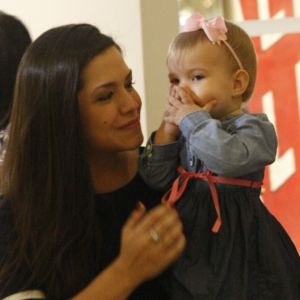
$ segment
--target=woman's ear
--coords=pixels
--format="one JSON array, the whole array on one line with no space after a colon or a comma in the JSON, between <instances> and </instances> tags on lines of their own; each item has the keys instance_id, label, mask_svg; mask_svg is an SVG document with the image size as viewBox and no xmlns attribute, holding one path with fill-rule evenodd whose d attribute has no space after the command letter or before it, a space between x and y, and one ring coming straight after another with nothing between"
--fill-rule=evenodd
<instances>
[{"instance_id":1,"label":"woman's ear","mask_svg":"<svg viewBox=\"0 0 300 300\"><path fill-rule=\"evenodd\" d=\"M244 93L248 86L249 82L249 75L247 71L242 69L238 69L233 75L233 96L240 96Z\"/></svg>"}]
</instances>

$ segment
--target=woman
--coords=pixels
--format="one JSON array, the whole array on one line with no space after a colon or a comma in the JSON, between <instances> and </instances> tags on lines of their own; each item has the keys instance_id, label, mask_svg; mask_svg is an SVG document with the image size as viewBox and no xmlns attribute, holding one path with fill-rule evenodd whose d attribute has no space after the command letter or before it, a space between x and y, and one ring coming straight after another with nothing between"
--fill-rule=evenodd
<instances>
[{"instance_id":1,"label":"woman","mask_svg":"<svg viewBox=\"0 0 300 300\"><path fill-rule=\"evenodd\" d=\"M182 232L182 226L175 211L166 205L155 205L159 200L159 196L145 187L137 174L138 149L143 139L140 124L141 100L133 87L132 74L123 59L119 46L109 37L100 33L95 27L87 24L61 26L48 31L39 37L30 47L22 60L18 74L11 120L10 138L4 163L3 182L4 195L0 212L0 298L15 294L15 299L125 299L165 299L163 292L155 280L141 284L162 272L183 250L185 242Z\"/></svg>"}]
</instances>

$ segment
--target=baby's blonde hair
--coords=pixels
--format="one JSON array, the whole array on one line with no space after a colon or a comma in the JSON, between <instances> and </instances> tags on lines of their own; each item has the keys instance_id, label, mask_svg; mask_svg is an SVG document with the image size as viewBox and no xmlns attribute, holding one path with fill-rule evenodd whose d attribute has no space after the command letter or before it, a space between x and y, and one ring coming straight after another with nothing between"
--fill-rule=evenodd
<instances>
[{"instance_id":1,"label":"baby's blonde hair","mask_svg":"<svg viewBox=\"0 0 300 300\"><path fill-rule=\"evenodd\" d=\"M247 33L241 28L235 24L228 21L225 21L227 29L227 43L232 47L242 64L244 70L248 73L249 77L249 82L247 87L243 95L243 102L247 101L251 96L253 92L256 80L257 62L255 49L251 39ZM205 41L209 41L206 35L202 29L195 31L185 32L179 33L175 38L170 45L168 53L168 58L175 53L176 54L189 50L199 43ZM234 71L235 70L239 69L238 63L230 51L225 44L221 41L221 45L227 53L227 56L231 63Z\"/></svg>"}]
</instances>

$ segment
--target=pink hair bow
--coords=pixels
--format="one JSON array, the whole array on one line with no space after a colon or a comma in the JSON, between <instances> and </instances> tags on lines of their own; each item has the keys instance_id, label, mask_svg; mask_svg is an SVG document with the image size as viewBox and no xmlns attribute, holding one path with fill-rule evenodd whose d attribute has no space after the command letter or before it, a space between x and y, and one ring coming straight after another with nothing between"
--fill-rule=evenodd
<instances>
[{"instance_id":1,"label":"pink hair bow","mask_svg":"<svg viewBox=\"0 0 300 300\"><path fill-rule=\"evenodd\" d=\"M222 42L224 43L231 53L236 61L240 69L244 69L242 64L239 58L234 50L231 46L227 41L227 28L223 16L218 16L214 18L207 20L199 13L195 12L188 18L184 26L182 31L185 32L198 31L196 30L202 29L205 33L208 39L214 44L216 43L219 44Z\"/></svg>"},{"instance_id":2,"label":"pink hair bow","mask_svg":"<svg viewBox=\"0 0 300 300\"><path fill-rule=\"evenodd\" d=\"M221 41L225 41L227 38L226 34L227 30L225 22L223 17L222 16L218 16L212 19L206 20L203 16L198 13L193 13L187 20L183 28L183 32L196 31L200 29L204 29L203 30L208 38L208 39L214 43L218 43L218 45Z\"/></svg>"}]
</instances>

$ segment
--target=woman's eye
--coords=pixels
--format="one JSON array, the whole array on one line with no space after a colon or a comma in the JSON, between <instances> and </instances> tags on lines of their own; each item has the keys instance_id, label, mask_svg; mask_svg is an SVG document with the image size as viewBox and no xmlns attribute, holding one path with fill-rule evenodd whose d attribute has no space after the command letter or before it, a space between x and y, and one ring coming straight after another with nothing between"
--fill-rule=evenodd
<instances>
[{"instance_id":1,"label":"woman's eye","mask_svg":"<svg viewBox=\"0 0 300 300\"><path fill-rule=\"evenodd\" d=\"M192 77L192 81L199 81L205 77L201 75L196 75Z\"/></svg>"},{"instance_id":2,"label":"woman's eye","mask_svg":"<svg viewBox=\"0 0 300 300\"><path fill-rule=\"evenodd\" d=\"M102 94L97 96L97 101L104 101L108 100L113 96L113 92L109 92L109 93Z\"/></svg>"}]
</instances>

